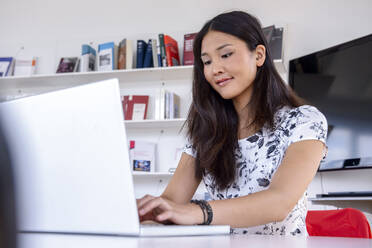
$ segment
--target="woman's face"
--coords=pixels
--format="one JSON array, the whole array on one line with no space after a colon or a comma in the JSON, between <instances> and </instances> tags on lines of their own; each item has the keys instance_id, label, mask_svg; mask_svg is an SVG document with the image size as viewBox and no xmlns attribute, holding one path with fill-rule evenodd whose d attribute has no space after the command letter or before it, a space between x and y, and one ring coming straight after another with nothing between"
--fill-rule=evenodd
<instances>
[{"instance_id":1,"label":"woman's face","mask_svg":"<svg viewBox=\"0 0 372 248\"><path fill-rule=\"evenodd\" d=\"M265 55L265 47L260 45L253 51L249 50L245 42L234 36L222 32L214 31L209 31L202 40L201 53L201 58L204 65L204 74L206 79L213 88L225 99L232 99L246 105L251 98L253 82L256 76L257 70L257 66L261 66L263 64Z\"/></svg>"}]
</instances>

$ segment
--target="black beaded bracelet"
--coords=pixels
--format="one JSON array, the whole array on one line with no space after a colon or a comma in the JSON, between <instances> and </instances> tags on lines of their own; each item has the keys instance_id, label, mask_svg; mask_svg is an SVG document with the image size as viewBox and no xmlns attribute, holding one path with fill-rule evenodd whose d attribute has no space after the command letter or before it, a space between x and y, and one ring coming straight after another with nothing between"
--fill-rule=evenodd
<instances>
[{"instance_id":1,"label":"black beaded bracelet","mask_svg":"<svg viewBox=\"0 0 372 248\"><path fill-rule=\"evenodd\" d=\"M210 205L207 201L203 200L191 200L191 204L192 203L199 205L203 213L203 223L199 224L202 225L210 225L213 219L213 213L212 209ZM207 220L206 218L207 215Z\"/></svg>"}]
</instances>

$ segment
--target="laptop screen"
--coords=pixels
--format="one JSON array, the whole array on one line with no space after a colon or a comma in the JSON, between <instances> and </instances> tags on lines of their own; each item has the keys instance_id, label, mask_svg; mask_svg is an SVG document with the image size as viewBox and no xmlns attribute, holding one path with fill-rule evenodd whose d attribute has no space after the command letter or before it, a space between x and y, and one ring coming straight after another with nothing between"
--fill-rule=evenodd
<instances>
[{"instance_id":1,"label":"laptop screen","mask_svg":"<svg viewBox=\"0 0 372 248\"><path fill-rule=\"evenodd\" d=\"M16 180L18 204L19 227L20 231L107 234L120 234L139 235L139 224L130 168L126 136L118 80L113 79L100 82L91 83L71 88L1 103L0 108L1 120L10 145Z\"/></svg>"}]
</instances>

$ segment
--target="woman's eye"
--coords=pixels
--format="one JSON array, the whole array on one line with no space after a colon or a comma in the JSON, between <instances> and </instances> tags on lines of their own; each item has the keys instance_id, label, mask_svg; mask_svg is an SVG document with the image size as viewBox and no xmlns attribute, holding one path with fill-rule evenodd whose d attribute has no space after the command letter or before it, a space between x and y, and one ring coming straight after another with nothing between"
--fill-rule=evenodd
<instances>
[{"instance_id":1,"label":"woman's eye","mask_svg":"<svg viewBox=\"0 0 372 248\"><path fill-rule=\"evenodd\" d=\"M222 58L228 58L229 57L234 53L232 52L228 53L224 54L223 53Z\"/></svg>"},{"instance_id":2,"label":"woman's eye","mask_svg":"<svg viewBox=\"0 0 372 248\"><path fill-rule=\"evenodd\" d=\"M208 65L212 62L210 61L204 61L203 63L204 65Z\"/></svg>"}]
</instances>

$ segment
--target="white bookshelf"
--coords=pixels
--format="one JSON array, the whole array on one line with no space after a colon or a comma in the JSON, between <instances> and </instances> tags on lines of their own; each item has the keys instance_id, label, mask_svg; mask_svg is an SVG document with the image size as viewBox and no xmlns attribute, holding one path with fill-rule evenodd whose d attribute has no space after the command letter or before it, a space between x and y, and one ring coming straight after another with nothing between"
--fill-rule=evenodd
<instances>
[{"instance_id":1,"label":"white bookshelf","mask_svg":"<svg viewBox=\"0 0 372 248\"><path fill-rule=\"evenodd\" d=\"M174 174L173 173L167 172L143 172L133 171L132 174L135 177L170 177Z\"/></svg>"},{"instance_id":2,"label":"white bookshelf","mask_svg":"<svg viewBox=\"0 0 372 248\"><path fill-rule=\"evenodd\" d=\"M175 119L155 120L150 120L152 119L133 121L125 121L125 125L127 129L146 128L166 128L177 127L181 128L184 123L185 123L186 119L187 118L177 118L179 119Z\"/></svg>"},{"instance_id":3,"label":"white bookshelf","mask_svg":"<svg viewBox=\"0 0 372 248\"><path fill-rule=\"evenodd\" d=\"M356 208L362 211L372 214L372 197L368 196L369 197L337 197L311 198L307 199L313 203L311 204L320 205L329 205L334 206L340 208L345 208L349 207Z\"/></svg>"},{"instance_id":4,"label":"white bookshelf","mask_svg":"<svg viewBox=\"0 0 372 248\"><path fill-rule=\"evenodd\" d=\"M192 98L192 80L193 66L178 66L174 67L146 68L139 69L119 70L103 72L98 71L39 75L35 75L26 77L22 76L16 76L0 78L0 101L8 100L31 95L35 95L47 92L81 85L93 82L115 78L119 79L121 95L139 94L150 96L147 117L149 119L137 121L125 121L128 140L146 140L157 144L157 155L155 173L134 173L134 177L170 177L169 168L175 168L178 163L176 153L185 145L185 130L180 131L186 120L187 115ZM155 98L158 91L163 88L175 93L180 96L180 118L176 119L154 120L154 114ZM280 73L285 73L285 68L282 60L274 61L276 67Z\"/></svg>"},{"instance_id":5,"label":"white bookshelf","mask_svg":"<svg viewBox=\"0 0 372 248\"><path fill-rule=\"evenodd\" d=\"M169 67L147 68L139 69L119 70L100 72L102 71L86 72L60 73L58 74L40 74L29 76L13 76L0 78L0 87L2 91L1 96L5 94L12 96L22 95L37 94L47 91L54 90L76 86L91 82L104 80L112 78L118 78L121 85L126 85L130 86L134 83L139 82L147 86L168 81L175 81L187 79L191 80L192 76L193 66L176 66L174 67ZM280 74L286 73L286 69L282 60L273 60L276 68Z\"/></svg>"}]
</instances>

